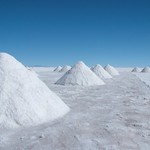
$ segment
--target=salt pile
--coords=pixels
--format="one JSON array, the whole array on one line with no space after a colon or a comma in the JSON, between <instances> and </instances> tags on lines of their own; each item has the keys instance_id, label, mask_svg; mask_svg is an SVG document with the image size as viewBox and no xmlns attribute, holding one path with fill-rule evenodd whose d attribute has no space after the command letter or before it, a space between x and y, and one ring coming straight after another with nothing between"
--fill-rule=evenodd
<instances>
[{"instance_id":1,"label":"salt pile","mask_svg":"<svg viewBox=\"0 0 150 150\"><path fill-rule=\"evenodd\" d=\"M28 67L26 67L30 72L34 74L38 77L38 75L32 68Z\"/></svg>"},{"instance_id":2,"label":"salt pile","mask_svg":"<svg viewBox=\"0 0 150 150\"><path fill-rule=\"evenodd\" d=\"M136 73L141 72L140 68L136 67L130 72L138 72Z\"/></svg>"},{"instance_id":3,"label":"salt pile","mask_svg":"<svg viewBox=\"0 0 150 150\"><path fill-rule=\"evenodd\" d=\"M144 69L140 72L145 73L150 73L150 68L148 67L147 67L143 68Z\"/></svg>"},{"instance_id":4,"label":"salt pile","mask_svg":"<svg viewBox=\"0 0 150 150\"><path fill-rule=\"evenodd\" d=\"M71 67L67 65L63 67L59 72L66 72L71 69Z\"/></svg>"},{"instance_id":5,"label":"salt pile","mask_svg":"<svg viewBox=\"0 0 150 150\"><path fill-rule=\"evenodd\" d=\"M59 72L62 68L63 67L59 66L54 69L55 72Z\"/></svg>"},{"instance_id":6,"label":"salt pile","mask_svg":"<svg viewBox=\"0 0 150 150\"><path fill-rule=\"evenodd\" d=\"M88 67L81 61L80 61L76 64L67 72L56 82L56 84L65 85L80 85L84 86L97 85L104 85L105 83L96 75L91 71L89 67Z\"/></svg>"},{"instance_id":7,"label":"salt pile","mask_svg":"<svg viewBox=\"0 0 150 150\"><path fill-rule=\"evenodd\" d=\"M51 91L49 89L35 74L33 74L24 66L14 58L11 56L5 53L0 53L0 128L15 128L22 127L31 126L43 123L60 117L67 113L69 110L68 106L54 93Z\"/></svg>"},{"instance_id":8,"label":"salt pile","mask_svg":"<svg viewBox=\"0 0 150 150\"><path fill-rule=\"evenodd\" d=\"M101 65L97 64L96 66L91 69L97 76L103 79L104 78L112 78L112 76L105 70L104 69Z\"/></svg>"},{"instance_id":9,"label":"salt pile","mask_svg":"<svg viewBox=\"0 0 150 150\"><path fill-rule=\"evenodd\" d=\"M108 65L103 68L111 75L114 76L119 75L119 72L112 66Z\"/></svg>"}]
</instances>

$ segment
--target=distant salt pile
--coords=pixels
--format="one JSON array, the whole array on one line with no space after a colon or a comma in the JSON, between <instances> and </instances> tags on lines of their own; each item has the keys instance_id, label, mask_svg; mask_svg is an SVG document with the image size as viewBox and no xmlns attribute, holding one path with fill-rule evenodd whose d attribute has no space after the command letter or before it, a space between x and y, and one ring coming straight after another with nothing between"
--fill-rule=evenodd
<instances>
[{"instance_id":1,"label":"distant salt pile","mask_svg":"<svg viewBox=\"0 0 150 150\"><path fill-rule=\"evenodd\" d=\"M140 68L136 67L130 72L138 72L136 73L141 72Z\"/></svg>"},{"instance_id":2,"label":"distant salt pile","mask_svg":"<svg viewBox=\"0 0 150 150\"><path fill-rule=\"evenodd\" d=\"M62 68L63 67L59 66L55 68L54 71L55 72L59 72Z\"/></svg>"},{"instance_id":3,"label":"distant salt pile","mask_svg":"<svg viewBox=\"0 0 150 150\"><path fill-rule=\"evenodd\" d=\"M105 83L96 75L91 71L89 67L88 67L81 61L80 61L76 64L67 72L56 82L56 84L65 85L80 85L84 86L97 85L104 85Z\"/></svg>"},{"instance_id":4,"label":"distant salt pile","mask_svg":"<svg viewBox=\"0 0 150 150\"><path fill-rule=\"evenodd\" d=\"M30 72L38 77L38 75L32 68L28 67L26 67Z\"/></svg>"},{"instance_id":5,"label":"distant salt pile","mask_svg":"<svg viewBox=\"0 0 150 150\"><path fill-rule=\"evenodd\" d=\"M32 126L46 122L60 117L67 113L69 110L68 106L55 94L51 91L49 89L35 74L33 74L24 66L14 58L11 56L5 53L0 53L0 128L16 128L21 127Z\"/></svg>"},{"instance_id":6,"label":"distant salt pile","mask_svg":"<svg viewBox=\"0 0 150 150\"><path fill-rule=\"evenodd\" d=\"M105 66L104 68L110 75L115 76L119 75L119 72L113 67L109 65Z\"/></svg>"},{"instance_id":7,"label":"distant salt pile","mask_svg":"<svg viewBox=\"0 0 150 150\"><path fill-rule=\"evenodd\" d=\"M112 76L105 70L104 69L101 65L97 64L96 66L91 69L97 76L103 79L104 78L112 78Z\"/></svg>"},{"instance_id":8,"label":"distant salt pile","mask_svg":"<svg viewBox=\"0 0 150 150\"><path fill-rule=\"evenodd\" d=\"M93 66L89 68L92 70L95 66Z\"/></svg>"},{"instance_id":9,"label":"distant salt pile","mask_svg":"<svg viewBox=\"0 0 150 150\"><path fill-rule=\"evenodd\" d=\"M71 67L67 65L63 67L59 72L66 72L71 69Z\"/></svg>"},{"instance_id":10,"label":"distant salt pile","mask_svg":"<svg viewBox=\"0 0 150 150\"><path fill-rule=\"evenodd\" d=\"M148 67L147 67L143 68L144 69L140 72L145 73L150 73L150 68Z\"/></svg>"}]
</instances>

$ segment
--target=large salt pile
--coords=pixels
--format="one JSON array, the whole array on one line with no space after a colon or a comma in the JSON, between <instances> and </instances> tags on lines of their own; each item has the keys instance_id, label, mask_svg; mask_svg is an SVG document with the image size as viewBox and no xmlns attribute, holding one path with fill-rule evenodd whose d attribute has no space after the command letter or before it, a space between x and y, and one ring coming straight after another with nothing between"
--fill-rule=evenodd
<instances>
[{"instance_id":1,"label":"large salt pile","mask_svg":"<svg viewBox=\"0 0 150 150\"><path fill-rule=\"evenodd\" d=\"M89 67L88 67L81 61L80 61L76 64L67 72L56 82L56 84L65 85L80 85L84 86L97 85L104 85L105 83L96 75L91 71Z\"/></svg>"},{"instance_id":2,"label":"large salt pile","mask_svg":"<svg viewBox=\"0 0 150 150\"><path fill-rule=\"evenodd\" d=\"M148 67L147 67L143 68L144 69L140 72L145 73L150 73L150 68Z\"/></svg>"},{"instance_id":3,"label":"large salt pile","mask_svg":"<svg viewBox=\"0 0 150 150\"><path fill-rule=\"evenodd\" d=\"M54 93L51 91L49 89L35 74L33 74L24 66L14 58L11 56L5 53L0 53L0 128L15 128L20 127L31 126L43 123L60 117L67 113L69 110L68 106Z\"/></svg>"},{"instance_id":4,"label":"large salt pile","mask_svg":"<svg viewBox=\"0 0 150 150\"><path fill-rule=\"evenodd\" d=\"M119 75L119 72L112 66L108 65L103 68L111 75L114 76Z\"/></svg>"},{"instance_id":5,"label":"large salt pile","mask_svg":"<svg viewBox=\"0 0 150 150\"><path fill-rule=\"evenodd\" d=\"M59 72L66 72L71 69L71 67L67 65L63 67Z\"/></svg>"},{"instance_id":6,"label":"large salt pile","mask_svg":"<svg viewBox=\"0 0 150 150\"><path fill-rule=\"evenodd\" d=\"M112 76L105 70L104 69L101 65L97 64L96 66L91 69L96 75L103 79L104 78L112 78Z\"/></svg>"},{"instance_id":7,"label":"large salt pile","mask_svg":"<svg viewBox=\"0 0 150 150\"><path fill-rule=\"evenodd\" d=\"M59 72L62 68L63 67L59 66L54 69L55 72Z\"/></svg>"},{"instance_id":8,"label":"large salt pile","mask_svg":"<svg viewBox=\"0 0 150 150\"><path fill-rule=\"evenodd\" d=\"M140 68L136 67L130 72L138 72L136 73L141 72Z\"/></svg>"}]
</instances>

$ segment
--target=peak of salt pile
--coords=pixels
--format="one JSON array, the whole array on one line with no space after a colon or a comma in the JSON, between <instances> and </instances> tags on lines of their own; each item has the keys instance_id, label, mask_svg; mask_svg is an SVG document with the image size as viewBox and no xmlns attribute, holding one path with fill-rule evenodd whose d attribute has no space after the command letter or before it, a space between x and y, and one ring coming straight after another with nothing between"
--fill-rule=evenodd
<instances>
[{"instance_id":1,"label":"peak of salt pile","mask_svg":"<svg viewBox=\"0 0 150 150\"><path fill-rule=\"evenodd\" d=\"M104 78L112 78L112 76L105 70L104 69L101 65L97 64L96 66L91 69L97 76L103 79Z\"/></svg>"},{"instance_id":2,"label":"peak of salt pile","mask_svg":"<svg viewBox=\"0 0 150 150\"><path fill-rule=\"evenodd\" d=\"M71 69L71 67L67 65L63 67L59 72L66 72Z\"/></svg>"},{"instance_id":3,"label":"peak of salt pile","mask_svg":"<svg viewBox=\"0 0 150 150\"><path fill-rule=\"evenodd\" d=\"M108 65L103 68L111 75L114 76L119 75L119 72L112 66Z\"/></svg>"},{"instance_id":4,"label":"peak of salt pile","mask_svg":"<svg viewBox=\"0 0 150 150\"><path fill-rule=\"evenodd\" d=\"M59 72L62 68L63 67L59 66L54 69L55 72Z\"/></svg>"},{"instance_id":5,"label":"peak of salt pile","mask_svg":"<svg viewBox=\"0 0 150 150\"><path fill-rule=\"evenodd\" d=\"M76 64L67 72L56 82L56 84L65 85L80 85L84 86L97 85L104 85L105 83L96 75L91 71L89 67L88 67L81 61L80 61Z\"/></svg>"},{"instance_id":6,"label":"peak of salt pile","mask_svg":"<svg viewBox=\"0 0 150 150\"><path fill-rule=\"evenodd\" d=\"M140 68L136 67L130 72L141 72Z\"/></svg>"},{"instance_id":7,"label":"peak of salt pile","mask_svg":"<svg viewBox=\"0 0 150 150\"><path fill-rule=\"evenodd\" d=\"M60 117L67 113L69 110L68 106L54 93L51 91L49 89L35 74L33 74L24 66L13 57L8 54L4 53L0 53L0 128L16 128L21 127L32 126L46 122Z\"/></svg>"},{"instance_id":8,"label":"peak of salt pile","mask_svg":"<svg viewBox=\"0 0 150 150\"><path fill-rule=\"evenodd\" d=\"M140 72L145 73L150 73L150 68L148 67L147 67L143 68L144 69Z\"/></svg>"}]
</instances>

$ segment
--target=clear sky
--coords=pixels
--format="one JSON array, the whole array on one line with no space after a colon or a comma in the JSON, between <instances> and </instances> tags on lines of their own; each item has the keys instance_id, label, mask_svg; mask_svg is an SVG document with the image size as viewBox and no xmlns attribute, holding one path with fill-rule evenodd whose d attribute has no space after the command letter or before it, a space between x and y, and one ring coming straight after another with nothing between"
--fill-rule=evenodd
<instances>
[{"instance_id":1,"label":"clear sky","mask_svg":"<svg viewBox=\"0 0 150 150\"><path fill-rule=\"evenodd\" d=\"M102 65L109 64L126 67L133 66L150 66L150 0L0 0L0 51L7 52L14 56L25 65L36 65L53 66L69 64L71 65L79 60L83 60L86 64L91 65L98 63Z\"/></svg>"}]
</instances>

